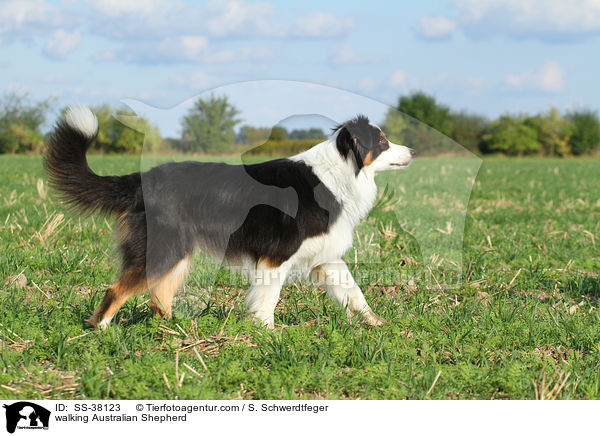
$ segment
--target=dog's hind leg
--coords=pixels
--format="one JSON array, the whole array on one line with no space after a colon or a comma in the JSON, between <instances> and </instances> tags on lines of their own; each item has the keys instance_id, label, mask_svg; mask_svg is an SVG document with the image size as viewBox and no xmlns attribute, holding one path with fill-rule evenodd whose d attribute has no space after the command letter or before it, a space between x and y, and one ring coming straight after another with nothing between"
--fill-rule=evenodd
<instances>
[{"instance_id":1,"label":"dog's hind leg","mask_svg":"<svg viewBox=\"0 0 600 436\"><path fill-rule=\"evenodd\" d=\"M103 300L87 322L94 327L98 327L105 329L108 325L116 312L125 302L132 295L143 292L148 288L145 269L131 269L124 271L120 279L107 289Z\"/></svg>"},{"instance_id":2,"label":"dog's hind leg","mask_svg":"<svg viewBox=\"0 0 600 436\"><path fill-rule=\"evenodd\" d=\"M152 286L151 291L152 298L150 307L153 312L160 317L164 317L171 318L172 314L172 301L175 294L184 281L190 264L190 257L186 256L178 262Z\"/></svg>"},{"instance_id":3,"label":"dog's hind leg","mask_svg":"<svg viewBox=\"0 0 600 436\"><path fill-rule=\"evenodd\" d=\"M279 299L281 289L285 281L287 274L287 269L281 265L277 266L271 265L269 261L261 259L257 264L255 273L252 279L252 285L249 290L245 302L246 310L257 320L269 328L274 328L274 311Z\"/></svg>"},{"instance_id":4,"label":"dog's hind leg","mask_svg":"<svg viewBox=\"0 0 600 436\"><path fill-rule=\"evenodd\" d=\"M365 323L375 326L379 326L385 321L375 314L368 304L361 290L355 281L345 262L340 259L335 261L322 264L313 269L311 276L319 286L324 286L329 296L341 306L346 308L348 317L356 314L360 315Z\"/></svg>"}]
</instances>

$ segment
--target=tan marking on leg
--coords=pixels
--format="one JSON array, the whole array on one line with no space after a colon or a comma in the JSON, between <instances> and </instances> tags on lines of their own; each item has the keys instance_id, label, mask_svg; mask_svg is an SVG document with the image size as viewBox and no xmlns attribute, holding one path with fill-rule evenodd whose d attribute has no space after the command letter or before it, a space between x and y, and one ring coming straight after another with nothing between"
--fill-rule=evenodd
<instances>
[{"instance_id":1,"label":"tan marking on leg","mask_svg":"<svg viewBox=\"0 0 600 436\"><path fill-rule=\"evenodd\" d=\"M103 300L87 322L94 327L100 326L105 327L117 311L131 295L142 292L148 288L144 270L135 270L129 270L124 272L119 280L107 289Z\"/></svg>"},{"instance_id":2,"label":"tan marking on leg","mask_svg":"<svg viewBox=\"0 0 600 436\"><path fill-rule=\"evenodd\" d=\"M152 298L150 306L151 310L159 317L165 317L170 319L172 315L172 301L175 294L185 279L190 263L190 257L187 256L181 260L170 270L158 280L156 284L152 286L151 292Z\"/></svg>"},{"instance_id":3,"label":"tan marking on leg","mask_svg":"<svg viewBox=\"0 0 600 436\"><path fill-rule=\"evenodd\" d=\"M282 263L278 261L268 257L263 256L258 260L257 265L257 269L263 268L274 269L278 268L281 264Z\"/></svg>"},{"instance_id":4,"label":"tan marking on leg","mask_svg":"<svg viewBox=\"0 0 600 436\"><path fill-rule=\"evenodd\" d=\"M320 266L318 266L312 269L310 277L310 279L318 285L321 286L325 284L326 276L326 271Z\"/></svg>"}]
</instances>

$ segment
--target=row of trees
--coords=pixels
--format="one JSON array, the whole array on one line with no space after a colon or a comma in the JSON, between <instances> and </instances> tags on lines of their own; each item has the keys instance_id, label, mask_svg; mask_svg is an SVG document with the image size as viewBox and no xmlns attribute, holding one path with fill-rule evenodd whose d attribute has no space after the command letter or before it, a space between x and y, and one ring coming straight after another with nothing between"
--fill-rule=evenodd
<instances>
[{"instance_id":1,"label":"row of trees","mask_svg":"<svg viewBox=\"0 0 600 436\"><path fill-rule=\"evenodd\" d=\"M427 140L433 141L433 135L424 133L422 126L411 122L403 114L408 115L430 126L470 150L481 153L500 153L513 156L532 155L554 156L579 155L600 152L600 122L597 112L586 109L573 110L563 115L554 107L547 111L534 115L519 114L515 115L505 114L494 120L489 120L480 115L453 111L447 106L436 101L434 97L421 92L416 92L410 95L400 97L397 108L391 109L386 116L385 125L387 133L418 148L427 148Z\"/></svg>"},{"instance_id":2,"label":"row of trees","mask_svg":"<svg viewBox=\"0 0 600 436\"><path fill-rule=\"evenodd\" d=\"M397 108L389 110L384 123L388 135L423 152L434 151L443 151L443 136L430 133L432 129L452 139L469 150L482 154L491 153L500 153L513 156L532 155L554 156L579 155L600 152L600 122L597 112L585 109L568 112L563 116L556 108L534 115L503 115L491 121L481 115L460 111L454 111L434 98L422 92L417 92L400 97ZM234 127L240 122L237 118L239 111L229 103L226 96L222 97L211 96L208 100L198 100L182 121L184 151L210 152L224 152L235 143L254 146L262 145L257 151L285 154L306 148L325 137L324 132L320 129L296 130L289 132L280 127L268 128L259 128L245 125L239 129L239 133L235 136ZM406 115L426 124L417 123Z\"/></svg>"},{"instance_id":3,"label":"row of trees","mask_svg":"<svg viewBox=\"0 0 600 436\"><path fill-rule=\"evenodd\" d=\"M300 129L296 129L289 131L283 127L277 126L271 129L269 128L256 127L245 125L240 128L239 132L236 136L236 144L257 145L262 143L268 139L276 141L295 140L323 140L326 136L322 129L318 128Z\"/></svg>"},{"instance_id":4,"label":"row of trees","mask_svg":"<svg viewBox=\"0 0 600 436\"><path fill-rule=\"evenodd\" d=\"M45 136L42 129L46 122L48 113L52 107L54 102L50 99L38 102L33 102L25 96L14 94L7 94L0 102L0 153L40 153L44 151L45 141ZM165 142L162 138L158 129L146 119L139 117L127 110L116 110L108 105L102 105L91 108L99 120L99 129L94 150L110 153L133 153L141 151L145 140L146 146L153 150L159 150L164 148Z\"/></svg>"},{"instance_id":5,"label":"row of trees","mask_svg":"<svg viewBox=\"0 0 600 436\"><path fill-rule=\"evenodd\" d=\"M182 137L163 139L158 128L142 117L137 117L133 112L123 109L116 109L106 104L96 106L91 108L98 118L99 129L93 150L106 153L132 153L141 152L142 148L152 151L173 151L203 153L226 153L240 150L239 145L256 147L268 141L272 152L276 152L278 147L289 149L305 148L316 140L324 139L325 135L321 129L299 129L289 132L282 127L268 128L253 127L246 125L241 127L236 135L234 128L241 122L237 117L240 112L230 104L226 96L221 97L213 96L206 99L198 99L181 121ZM0 153L40 153L44 151L45 136L42 130L46 124L48 114L54 105L52 99L35 102L23 95L9 94L0 99ZM61 114L67 109L63 107Z\"/></svg>"},{"instance_id":6,"label":"row of trees","mask_svg":"<svg viewBox=\"0 0 600 436\"><path fill-rule=\"evenodd\" d=\"M206 99L198 99L181 121L182 131L182 137L180 141L172 142L175 148L185 152L216 153L221 153L234 150L236 145L256 147L263 144L262 151L271 153L279 149L284 153L293 149L304 148L310 144L315 144L315 140L321 140L325 138L324 132L319 128L301 129L295 129L289 132L285 128L277 126L270 128L245 125L240 128L236 135L234 128L242 121L237 118L241 112L229 103L227 96L218 96L212 95Z\"/></svg>"},{"instance_id":7,"label":"row of trees","mask_svg":"<svg viewBox=\"0 0 600 436\"><path fill-rule=\"evenodd\" d=\"M417 92L399 98L398 106L387 113L383 127L391 138L424 152L434 149L443 136L431 133L436 130L472 151L480 153L500 153L513 156L530 155L563 156L600 152L600 122L597 112L585 109L570 111L563 115L556 108L534 115L504 115L494 120L462 111L454 111L425 93ZM175 139L163 139L158 129L145 119L123 110L115 110L106 104L92 108L99 120L99 130L95 150L112 153L132 153L141 151L144 140L151 151L175 150L185 152L208 153L226 153L260 145L257 152L280 153L295 152L308 147L327 136L320 128L288 130L281 127L266 128L243 125L236 134L235 128L241 121L238 117L240 113L224 96L211 96L205 99L198 99L181 121L182 136ZM47 115L53 104L52 99L34 103L22 96L10 94L0 100L0 153L42 152L44 147L44 135L42 131ZM426 124L416 123L413 118Z\"/></svg>"}]
</instances>

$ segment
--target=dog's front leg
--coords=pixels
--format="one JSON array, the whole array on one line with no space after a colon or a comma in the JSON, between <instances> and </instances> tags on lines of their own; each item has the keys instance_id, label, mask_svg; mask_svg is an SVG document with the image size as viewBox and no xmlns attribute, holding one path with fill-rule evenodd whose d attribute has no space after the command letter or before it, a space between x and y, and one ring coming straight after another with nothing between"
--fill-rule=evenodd
<instances>
[{"instance_id":1,"label":"dog's front leg","mask_svg":"<svg viewBox=\"0 0 600 436\"><path fill-rule=\"evenodd\" d=\"M274 311L279 298L281 289L286 279L287 271L282 267L274 267L267 266L265 262L259 262L256 267L256 271L252 281L252 285L249 290L245 302L246 310L257 320L269 328L274 328Z\"/></svg>"},{"instance_id":2,"label":"dog's front leg","mask_svg":"<svg viewBox=\"0 0 600 436\"><path fill-rule=\"evenodd\" d=\"M355 314L359 314L366 323L375 326L381 325L384 321L384 319L376 315L369 306L361 290L355 281L345 262L341 259L335 261L322 264L313 269L312 277L319 285L324 286L328 294L333 300L346 309L348 316Z\"/></svg>"}]
</instances>

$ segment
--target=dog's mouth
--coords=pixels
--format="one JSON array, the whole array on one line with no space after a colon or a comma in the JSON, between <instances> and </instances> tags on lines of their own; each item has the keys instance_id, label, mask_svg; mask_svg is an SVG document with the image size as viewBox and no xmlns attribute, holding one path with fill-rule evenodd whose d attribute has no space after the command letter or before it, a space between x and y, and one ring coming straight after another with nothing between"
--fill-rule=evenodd
<instances>
[{"instance_id":1,"label":"dog's mouth","mask_svg":"<svg viewBox=\"0 0 600 436\"><path fill-rule=\"evenodd\" d=\"M391 163L390 165L397 168L405 168L409 166L412 161L405 164L399 163Z\"/></svg>"}]
</instances>

